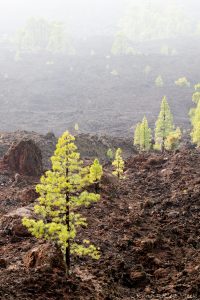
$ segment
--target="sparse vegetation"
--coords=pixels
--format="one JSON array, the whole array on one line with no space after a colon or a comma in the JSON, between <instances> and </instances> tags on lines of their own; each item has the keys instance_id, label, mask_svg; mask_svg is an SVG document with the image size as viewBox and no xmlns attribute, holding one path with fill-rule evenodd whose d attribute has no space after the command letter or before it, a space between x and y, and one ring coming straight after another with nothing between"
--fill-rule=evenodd
<instances>
[{"instance_id":1,"label":"sparse vegetation","mask_svg":"<svg viewBox=\"0 0 200 300\"><path fill-rule=\"evenodd\" d=\"M179 78L179 79L175 81L175 85L179 86L180 87L190 87L190 83L187 79L186 77L183 77Z\"/></svg>"},{"instance_id":2,"label":"sparse vegetation","mask_svg":"<svg viewBox=\"0 0 200 300\"><path fill-rule=\"evenodd\" d=\"M164 82L162 77L160 74L155 80L155 85L158 87L163 87L164 86Z\"/></svg>"}]
</instances>

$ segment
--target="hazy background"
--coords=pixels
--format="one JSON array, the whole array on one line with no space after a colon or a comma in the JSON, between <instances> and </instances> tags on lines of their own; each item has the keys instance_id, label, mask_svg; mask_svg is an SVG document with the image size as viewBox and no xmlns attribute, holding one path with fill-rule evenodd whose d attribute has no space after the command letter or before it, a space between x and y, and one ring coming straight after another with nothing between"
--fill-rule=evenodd
<instances>
[{"instance_id":1,"label":"hazy background","mask_svg":"<svg viewBox=\"0 0 200 300\"><path fill-rule=\"evenodd\" d=\"M109 35L115 32L119 19L123 14L128 2L138 3L147 2L151 3L153 1L143 0L134 0L130 1L124 0L0 0L0 34L9 33L13 33L16 29L16 27L22 26L29 17L36 16L60 20L66 23L70 29L71 34L77 37L82 37L90 35ZM163 7L171 2L180 4L186 12L190 14L192 18L198 18L200 15L200 5L199 0L167 0L169 1L158 0L158 2L162 3Z\"/></svg>"}]
</instances>

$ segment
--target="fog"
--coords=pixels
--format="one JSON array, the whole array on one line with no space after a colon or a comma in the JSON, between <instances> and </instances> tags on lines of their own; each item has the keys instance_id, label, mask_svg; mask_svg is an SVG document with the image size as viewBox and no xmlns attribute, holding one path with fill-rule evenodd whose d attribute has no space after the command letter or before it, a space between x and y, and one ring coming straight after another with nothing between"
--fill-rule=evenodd
<instances>
[{"instance_id":1,"label":"fog","mask_svg":"<svg viewBox=\"0 0 200 300\"><path fill-rule=\"evenodd\" d=\"M116 136L133 135L132 127L146 115L153 129L162 97L166 95L172 108L176 124L187 129L190 125L188 113L192 105L191 99L194 85L200 81L199 65L200 61L200 5L199 0L48 0L0 0L0 78L1 130L9 131L21 129L32 130L45 133L51 131L60 134L67 128L73 130L75 122L79 124L82 132L118 135Z\"/></svg>"},{"instance_id":2,"label":"fog","mask_svg":"<svg viewBox=\"0 0 200 300\"><path fill-rule=\"evenodd\" d=\"M113 34L117 27L120 18L126 9L127 3L144 3L148 2L151 3L155 1L139 0L82 0L0 0L0 33L11 33L15 31L17 27L23 26L26 20L32 16L60 20L67 24L70 29L71 34L78 37L96 35L106 35ZM164 6L171 2L179 4L185 11L189 15L193 18L198 18L200 15L200 4L198 0L186 0L166 1L158 0Z\"/></svg>"}]
</instances>

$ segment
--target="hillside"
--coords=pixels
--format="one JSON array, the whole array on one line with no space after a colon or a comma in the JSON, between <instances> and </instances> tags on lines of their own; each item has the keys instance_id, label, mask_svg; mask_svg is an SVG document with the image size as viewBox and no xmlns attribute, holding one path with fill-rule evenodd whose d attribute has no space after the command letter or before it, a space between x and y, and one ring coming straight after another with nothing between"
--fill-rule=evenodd
<instances>
[{"instance_id":1,"label":"hillside","mask_svg":"<svg viewBox=\"0 0 200 300\"><path fill-rule=\"evenodd\" d=\"M168 97L170 106L175 117L176 124L186 129L190 126L188 115L189 109L192 105L193 85L200 81L199 66L199 38L193 38L182 40L166 40L134 45L136 49L141 55L111 56L112 38L98 37L75 42L77 51L76 56L52 55L48 53L28 54L22 54L18 60L15 59L15 50L0 48L0 57L1 69L0 74L1 130L5 131L26 130L44 133L52 131L59 135L67 129L73 130L76 121L79 125L81 132L87 133L120 136L132 136L135 125L145 113L153 129L158 114L161 100L164 95ZM191 88L178 87L174 84L175 80L185 75L191 83ZM161 54L161 49L166 46L177 51L175 56ZM161 89L155 86L155 80L160 74L164 81L164 85ZM145 69L148 65L150 69L149 74L145 74Z\"/></svg>"},{"instance_id":2,"label":"hillside","mask_svg":"<svg viewBox=\"0 0 200 300\"><path fill-rule=\"evenodd\" d=\"M88 218L88 228L80 230L80 237L84 231L84 235L101 248L101 259L96 262L86 258L73 259L73 273L69 279L65 278L57 250L52 247L48 257L47 252L49 246L32 238L22 226L20 220L22 215L28 215L32 213L33 200L38 196L34 193L34 184L39 181L37 177L22 176L20 182L13 183L14 173L4 169L0 170L0 299L7 299L48 299L105 299L172 300L184 300L189 299L196 300L200 299L200 255L199 246L200 229L199 225L200 209L200 158L199 151L183 148L175 153L155 154L133 154L126 162L126 177L123 181L119 182L111 176L111 168L107 164L101 186L101 200L96 204L80 211ZM41 154L46 155L44 149Z\"/></svg>"}]
</instances>

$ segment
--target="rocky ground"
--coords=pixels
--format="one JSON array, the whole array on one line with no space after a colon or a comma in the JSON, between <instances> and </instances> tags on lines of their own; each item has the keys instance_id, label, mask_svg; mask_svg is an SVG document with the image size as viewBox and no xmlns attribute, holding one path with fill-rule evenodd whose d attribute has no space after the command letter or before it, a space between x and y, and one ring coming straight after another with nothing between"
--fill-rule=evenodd
<instances>
[{"instance_id":1,"label":"rocky ground","mask_svg":"<svg viewBox=\"0 0 200 300\"><path fill-rule=\"evenodd\" d=\"M175 153L155 154L135 154L126 161L125 179L119 182L111 176L111 167L106 163L105 172L101 185L101 200L90 207L80 210L88 218L88 227L80 231L78 239L83 235L101 248L101 257L98 262L87 258L74 258L72 264L72 275L67 279L63 271L60 256L56 249L43 242L30 237L21 224L21 216L32 214L33 203L37 196L33 188L38 181L38 177L21 175L19 180L15 180L15 172L10 169L2 168L0 174L0 299L21 299L25 300L36 299L90 299L99 300L108 299L163 300L184 300L189 299L196 300L200 299L200 228L199 224L200 210L200 151L183 148ZM42 150L43 157L48 161L44 150Z\"/></svg>"}]
</instances>

